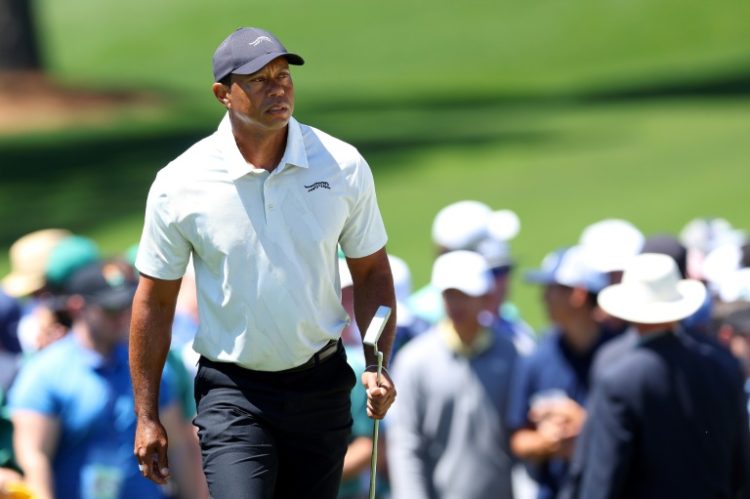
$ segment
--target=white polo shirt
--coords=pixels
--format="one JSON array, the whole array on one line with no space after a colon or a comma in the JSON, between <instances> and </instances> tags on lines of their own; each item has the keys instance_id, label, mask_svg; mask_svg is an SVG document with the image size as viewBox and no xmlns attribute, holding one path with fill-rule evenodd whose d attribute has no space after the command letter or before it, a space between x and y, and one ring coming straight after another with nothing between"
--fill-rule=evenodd
<instances>
[{"instance_id":1,"label":"white polo shirt","mask_svg":"<svg viewBox=\"0 0 750 499\"><path fill-rule=\"evenodd\" d=\"M247 164L236 146L227 115L215 133L194 145L158 173L148 195L144 228L136 261L137 270L146 275L165 280L177 280L184 274L191 252L194 258L200 319L200 326L194 342L194 350L211 360L231 362L253 370L278 371L301 365L330 340L338 338L349 317L341 305L337 255L338 243L348 257L365 257L384 247L387 237L377 203L371 169L355 148L312 127L290 120L286 150L277 168L270 173Z\"/></svg>"}]
</instances>

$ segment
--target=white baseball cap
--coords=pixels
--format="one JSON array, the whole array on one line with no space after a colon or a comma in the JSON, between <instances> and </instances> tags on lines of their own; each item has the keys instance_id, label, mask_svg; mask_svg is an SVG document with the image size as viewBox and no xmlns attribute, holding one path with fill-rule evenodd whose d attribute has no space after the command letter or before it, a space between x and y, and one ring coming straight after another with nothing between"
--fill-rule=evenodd
<instances>
[{"instance_id":1,"label":"white baseball cap","mask_svg":"<svg viewBox=\"0 0 750 499\"><path fill-rule=\"evenodd\" d=\"M491 212L487 220L486 229L489 236L500 241L509 241L516 237L520 231L521 225L520 219L514 211L507 209L503 209Z\"/></svg>"},{"instance_id":2,"label":"white baseball cap","mask_svg":"<svg viewBox=\"0 0 750 499\"><path fill-rule=\"evenodd\" d=\"M489 266L483 256L475 252L463 250L458 250L446 253L438 257L434 262L431 282L432 286L441 292L451 289L456 289L468 295L476 297L485 295L492 291L494 286Z\"/></svg>"},{"instance_id":3,"label":"white baseball cap","mask_svg":"<svg viewBox=\"0 0 750 499\"><path fill-rule=\"evenodd\" d=\"M437 213L432 226L432 237L435 244L448 250L465 250L473 247L480 241L486 237L487 221L493 210L485 204L477 201L465 200L447 205Z\"/></svg>"},{"instance_id":4,"label":"white baseball cap","mask_svg":"<svg viewBox=\"0 0 750 499\"><path fill-rule=\"evenodd\" d=\"M686 318L698 311L705 301L707 288L699 281L690 279L681 279L676 262L671 257L662 254L644 253L633 258L624 271L622 282L608 287L601 291L598 296L598 303L603 310L613 316L631 322L643 324L657 324L675 322Z\"/></svg>"}]
</instances>

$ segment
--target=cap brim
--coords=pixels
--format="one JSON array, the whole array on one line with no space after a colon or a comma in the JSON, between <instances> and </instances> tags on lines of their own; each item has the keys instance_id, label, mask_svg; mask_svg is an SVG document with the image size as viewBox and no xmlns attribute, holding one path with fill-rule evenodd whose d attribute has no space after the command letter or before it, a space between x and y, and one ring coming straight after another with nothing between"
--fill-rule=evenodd
<instances>
[{"instance_id":1,"label":"cap brim","mask_svg":"<svg viewBox=\"0 0 750 499\"><path fill-rule=\"evenodd\" d=\"M524 273L524 280L529 283L536 284L551 284L555 283L554 277L551 273L540 270L531 270Z\"/></svg>"},{"instance_id":2,"label":"cap brim","mask_svg":"<svg viewBox=\"0 0 750 499\"><path fill-rule=\"evenodd\" d=\"M272 52L256 58L234 70L230 73L244 75L255 73L272 61L280 57L285 57L289 64L296 65L304 65L304 60L299 55L287 52Z\"/></svg>"},{"instance_id":3,"label":"cap brim","mask_svg":"<svg viewBox=\"0 0 750 499\"><path fill-rule=\"evenodd\" d=\"M490 289L486 286L481 286L451 285L447 285L443 287L436 287L442 293L451 289L459 291L469 296L477 298L485 295L489 293Z\"/></svg>"},{"instance_id":4,"label":"cap brim","mask_svg":"<svg viewBox=\"0 0 750 499\"><path fill-rule=\"evenodd\" d=\"M469 296L478 297L486 295L492 290L492 286L488 279L475 279L473 280L465 279L460 282L455 277L449 278L441 278L435 279L434 275L431 283L433 287L442 293L450 289L455 289Z\"/></svg>"},{"instance_id":5,"label":"cap brim","mask_svg":"<svg viewBox=\"0 0 750 499\"><path fill-rule=\"evenodd\" d=\"M701 282L689 280L682 280L677 283L677 289L682 299L669 302L641 303L634 295L632 288L626 284L618 284L607 287L599 293L598 300L599 305L604 311L613 316L630 322L642 324L661 324L680 321L692 315L699 310L706 298L706 290Z\"/></svg>"},{"instance_id":6,"label":"cap brim","mask_svg":"<svg viewBox=\"0 0 750 499\"><path fill-rule=\"evenodd\" d=\"M23 297L31 294L43 288L45 284L44 276L23 274L18 274L10 273L2 281L2 289L10 296L17 298Z\"/></svg>"}]
</instances>

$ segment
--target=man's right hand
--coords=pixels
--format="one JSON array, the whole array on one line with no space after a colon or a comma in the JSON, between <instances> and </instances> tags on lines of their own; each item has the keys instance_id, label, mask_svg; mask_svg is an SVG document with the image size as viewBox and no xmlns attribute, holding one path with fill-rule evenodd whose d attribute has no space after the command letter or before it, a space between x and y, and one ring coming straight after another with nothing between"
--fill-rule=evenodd
<instances>
[{"instance_id":1,"label":"man's right hand","mask_svg":"<svg viewBox=\"0 0 750 499\"><path fill-rule=\"evenodd\" d=\"M138 462L139 469L143 476L159 484L166 484L169 475L167 452L168 444L167 432L158 419L149 419L139 418L136 430L134 453Z\"/></svg>"}]
</instances>

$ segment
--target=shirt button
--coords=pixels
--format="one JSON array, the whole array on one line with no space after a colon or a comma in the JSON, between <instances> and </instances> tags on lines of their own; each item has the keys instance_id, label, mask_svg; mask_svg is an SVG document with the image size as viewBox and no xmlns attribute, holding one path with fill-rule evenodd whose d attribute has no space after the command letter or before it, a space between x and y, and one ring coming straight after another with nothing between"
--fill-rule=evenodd
<instances>
[{"instance_id":1,"label":"shirt button","mask_svg":"<svg viewBox=\"0 0 750 499\"><path fill-rule=\"evenodd\" d=\"M275 207L274 206L272 203L269 203L267 206L268 209L271 210Z\"/></svg>"}]
</instances>

